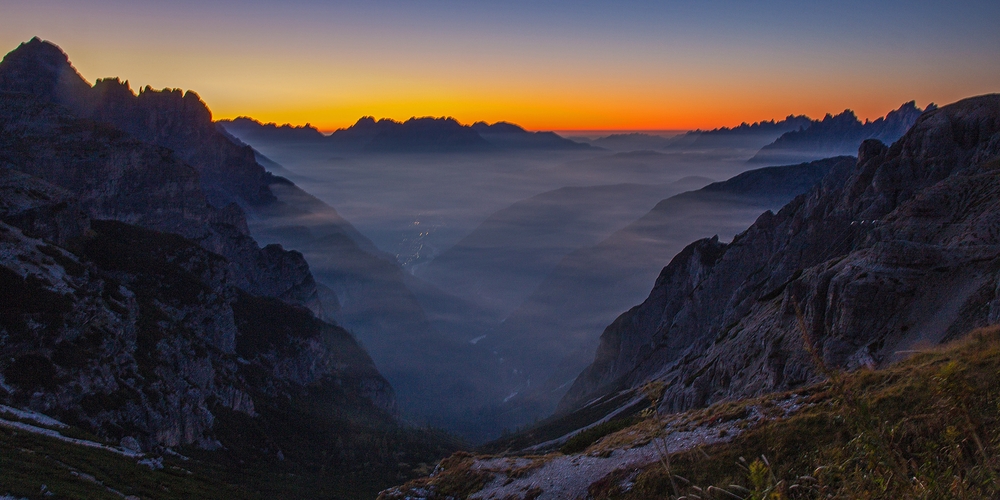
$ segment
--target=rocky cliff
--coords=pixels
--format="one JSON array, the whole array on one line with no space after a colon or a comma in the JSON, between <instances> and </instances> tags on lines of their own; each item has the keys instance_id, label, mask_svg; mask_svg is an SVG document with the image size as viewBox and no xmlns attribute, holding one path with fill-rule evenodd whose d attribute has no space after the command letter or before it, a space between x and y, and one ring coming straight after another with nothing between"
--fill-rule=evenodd
<instances>
[{"instance_id":1,"label":"rocky cliff","mask_svg":"<svg viewBox=\"0 0 1000 500\"><path fill-rule=\"evenodd\" d=\"M4 169L0 173L0 232L3 236L3 319L4 401L80 424L107 438L133 437L146 447L192 445L210 449L220 446L213 430L215 406L255 416L255 406L312 385L327 385L369 400L384 411L392 411L392 393L367 356L346 331L316 320L308 310L276 300L247 294L239 288L225 259L178 235L152 231L115 221L91 220L74 194L22 173Z\"/></svg>"},{"instance_id":2,"label":"rocky cliff","mask_svg":"<svg viewBox=\"0 0 1000 500\"><path fill-rule=\"evenodd\" d=\"M274 201L268 190L269 174L255 161L253 149L234 143L216 129L209 109L194 92L175 89L156 90L146 87L136 95L126 82L115 79L98 80L92 87L72 66L66 54L53 44L35 38L24 43L5 57L0 68L0 91L32 95L41 101L58 104L68 109L74 116L108 124L139 140L171 149L182 160L199 171L201 185L209 201L220 208L234 202L241 205L251 205Z\"/></svg>"},{"instance_id":3,"label":"rocky cliff","mask_svg":"<svg viewBox=\"0 0 1000 500\"><path fill-rule=\"evenodd\" d=\"M321 311L314 281L302 256L276 247L260 249L250 235L241 205L263 204L274 199L267 185L274 180L254 159L253 149L235 144L214 128L208 108L192 93L147 91L137 96L116 80L103 80L92 88L78 75L60 48L36 38L17 47L0 64L0 165L25 172L75 192L92 217L119 220L152 229L176 233L197 241L205 248L226 257L240 286L250 293L277 297Z\"/></svg>"},{"instance_id":4,"label":"rocky cliff","mask_svg":"<svg viewBox=\"0 0 1000 500\"><path fill-rule=\"evenodd\" d=\"M827 115L821 120L815 120L800 129L789 131L776 138L773 142L762 147L749 161L755 163L771 164L792 161L807 161L837 155L853 154L864 139L874 139L887 143L892 143L901 137L912 125L923 111L911 101L875 120L861 122L852 110L846 110L836 115ZM934 109L935 105L930 103L928 110Z\"/></svg>"},{"instance_id":5,"label":"rocky cliff","mask_svg":"<svg viewBox=\"0 0 1000 500\"><path fill-rule=\"evenodd\" d=\"M645 215L596 244L575 250L564 257L519 307L510 314L499 328L480 341L481 345L504 358L513 395L504 405L505 412L524 421L551 412L574 379L591 360L601 331L623 310L644 298L667 256L677 253L692 239L713 235L728 239L747 228L764 211L776 209L812 187L829 171L838 165L853 163L850 156L816 162L751 170L727 180L661 200Z\"/></svg>"},{"instance_id":6,"label":"rocky cliff","mask_svg":"<svg viewBox=\"0 0 1000 500\"><path fill-rule=\"evenodd\" d=\"M667 386L660 408L676 410L798 386L818 377L810 350L831 367L882 366L924 346L934 345L975 327L1000 321L997 283L1000 276L1000 176L1000 95L985 95L924 113L904 136L889 147L874 139L862 143L857 161L833 169L816 188L774 213L768 212L727 245L714 240L698 240L676 256L661 273L649 297L614 321L603 333L595 360L577 379L561 404L562 411L578 408L594 398L660 379Z\"/></svg>"}]
</instances>

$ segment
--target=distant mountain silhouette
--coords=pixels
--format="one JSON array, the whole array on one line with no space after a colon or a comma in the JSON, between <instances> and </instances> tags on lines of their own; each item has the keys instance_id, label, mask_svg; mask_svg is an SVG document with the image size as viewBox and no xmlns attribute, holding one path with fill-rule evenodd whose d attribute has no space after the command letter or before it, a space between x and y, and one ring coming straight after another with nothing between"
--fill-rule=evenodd
<instances>
[{"instance_id":1,"label":"distant mountain silhouette","mask_svg":"<svg viewBox=\"0 0 1000 500\"><path fill-rule=\"evenodd\" d=\"M589 149L591 146L564 138L552 132L529 132L517 125L505 122L498 122L490 125L485 122L476 122L470 127L486 140L495 146L504 149L546 149L551 150L574 149Z\"/></svg>"},{"instance_id":2,"label":"distant mountain silhouette","mask_svg":"<svg viewBox=\"0 0 1000 500\"><path fill-rule=\"evenodd\" d=\"M350 127L338 130L326 137L311 125L296 127L288 125L264 124L247 117L218 121L219 125L229 133L243 141L252 144L259 141L312 142L326 144L333 153L421 153L482 152L510 150L552 150L587 149L591 146L565 139L552 132L529 132L519 126L505 122L498 122L491 125L484 122L477 122L470 126L462 125L453 118L414 117L402 122L365 116Z\"/></svg>"},{"instance_id":3,"label":"distant mountain silhouette","mask_svg":"<svg viewBox=\"0 0 1000 500\"><path fill-rule=\"evenodd\" d=\"M911 100L885 116L872 121L861 122L852 110L846 110L837 115L827 114L823 120L813 122L806 128L785 133L779 137L772 143L763 147L750 161L756 163L779 163L793 161L806 161L844 154L854 154L863 141L869 139L877 139L886 143L892 143L903 135L923 112ZM927 110L935 109L936 105L930 104Z\"/></svg>"},{"instance_id":4,"label":"distant mountain silhouette","mask_svg":"<svg viewBox=\"0 0 1000 500\"><path fill-rule=\"evenodd\" d=\"M780 121L773 120L757 122L750 124L744 122L735 128L723 127L706 131L695 130L674 138L669 146L671 148L704 149L721 148L759 148L785 133L803 129L809 126L814 122L804 115L790 115Z\"/></svg>"},{"instance_id":5,"label":"distant mountain silhouette","mask_svg":"<svg viewBox=\"0 0 1000 500\"><path fill-rule=\"evenodd\" d=\"M375 121L371 117L360 120L352 129L364 128L364 132L373 133L370 139L361 149L367 152L477 152L492 150L494 147L471 128L463 126L452 118L434 118L428 117L412 118L402 123L387 119ZM347 134L351 129L335 131L330 137L335 140Z\"/></svg>"},{"instance_id":6,"label":"distant mountain silhouette","mask_svg":"<svg viewBox=\"0 0 1000 500\"><path fill-rule=\"evenodd\" d=\"M640 133L614 134L589 141L592 146L622 152L646 150L739 148L757 149L769 143L786 132L803 129L812 124L811 120L803 115L790 115L781 121L770 120L749 124L745 122L736 127L722 127L706 131L696 130L672 137Z\"/></svg>"},{"instance_id":7,"label":"distant mountain silhouette","mask_svg":"<svg viewBox=\"0 0 1000 500\"><path fill-rule=\"evenodd\" d=\"M776 209L799 194L807 191L837 164L853 163L853 158L840 157L812 163L750 170L727 180L663 199L645 215L595 245L578 249L564 256L519 307L507 316L501 327L478 343L483 347L497 352L514 373L510 383L520 383L517 396L504 406L510 420L523 423L554 410L557 399L570 387L570 383L588 363L597 345L598 333L629 305L645 296L659 269L695 235L720 235L726 240L752 224L764 211Z\"/></svg>"},{"instance_id":8,"label":"distant mountain silhouette","mask_svg":"<svg viewBox=\"0 0 1000 500\"><path fill-rule=\"evenodd\" d=\"M640 133L628 133L626 134L614 134L592 140L590 145L614 151L625 152L643 150L654 150L668 148L672 139L656 135Z\"/></svg>"},{"instance_id":9,"label":"distant mountain silhouette","mask_svg":"<svg viewBox=\"0 0 1000 500\"><path fill-rule=\"evenodd\" d=\"M249 117L242 116L232 120L225 120L218 122L221 128L227 133L240 138L243 142L252 143L256 140L265 139L279 139L285 141L296 142L322 141L327 137L317 129L308 123L304 126L278 125L274 123L262 123Z\"/></svg>"}]
</instances>

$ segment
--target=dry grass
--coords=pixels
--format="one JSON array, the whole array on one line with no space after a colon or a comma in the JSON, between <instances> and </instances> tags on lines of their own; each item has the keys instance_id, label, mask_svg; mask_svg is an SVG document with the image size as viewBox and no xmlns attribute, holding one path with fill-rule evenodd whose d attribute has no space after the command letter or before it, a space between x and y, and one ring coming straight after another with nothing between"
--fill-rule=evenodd
<instances>
[{"instance_id":1,"label":"dry grass","mask_svg":"<svg viewBox=\"0 0 1000 500\"><path fill-rule=\"evenodd\" d=\"M627 489L615 482L603 482L590 490L596 499L694 498L788 499L840 498L863 499L1000 498L1000 363L1000 327L975 330L962 341L926 351L887 369L876 371L865 370L849 374L831 372L830 381L808 388L810 405L788 418L767 420L741 434L728 443L705 447L701 452L670 456L669 469L661 464L647 467ZM690 417L704 422L734 414L738 405L724 405L690 413Z\"/></svg>"}]
</instances>

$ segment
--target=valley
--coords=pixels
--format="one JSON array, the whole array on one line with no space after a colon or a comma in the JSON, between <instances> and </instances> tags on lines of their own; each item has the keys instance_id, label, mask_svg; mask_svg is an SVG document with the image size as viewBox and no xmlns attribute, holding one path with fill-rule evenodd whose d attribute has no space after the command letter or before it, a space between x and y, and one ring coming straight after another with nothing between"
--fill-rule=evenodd
<instances>
[{"instance_id":1,"label":"valley","mask_svg":"<svg viewBox=\"0 0 1000 500\"><path fill-rule=\"evenodd\" d=\"M863 488L867 497L995 493L995 325L1000 322L1000 195L1000 97L993 93L920 109L913 100L875 120L860 121L852 110L814 120L804 115L673 135L623 134L573 139L504 122L465 124L451 117L363 118L330 134L308 126L266 124L249 117L219 120L194 90L133 88L119 77L86 81L60 47L33 37L0 61L0 495L16 498L642 498L657 497L818 498ZM937 463L927 445L950 451Z\"/></svg>"}]
</instances>

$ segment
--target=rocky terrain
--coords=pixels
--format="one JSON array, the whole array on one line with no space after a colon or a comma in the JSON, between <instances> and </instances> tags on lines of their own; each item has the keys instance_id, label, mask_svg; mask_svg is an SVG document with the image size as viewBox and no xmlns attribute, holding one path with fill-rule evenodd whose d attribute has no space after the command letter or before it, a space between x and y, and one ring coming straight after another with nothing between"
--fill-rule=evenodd
<instances>
[{"instance_id":1,"label":"rocky terrain","mask_svg":"<svg viewBox=\"0 0 1000 500\"><path fill-rule=\"evenodd\" d=\"M775 213L768 211L730 243L704 238L685 247L662 271L648 298L606 327L593 363L575 380L555 416L482 448L483 455L457 454L442 462L432 475L383 492L382 498L691 498L906 498L924 496L990 498L996 495L997 407L992 403L1000 352L997 324L1000 320L1000 220L997 216L1000 158L1000 95L984 95L924 113L904 136L889 147L877 140L864 141L855 161L836 161L820 183Z\"/></svg>"},{"instance_id":2,"label":"rocky terrain","mask_svg":"<svg viewBox=\"0 0 1000 500\"><path fill-rule=\"evenodd\" d=\"M433 358L459 359L454 350L465 347L464 341L455 343L432 328L394 257L382 252L333 209L284 178L269 174L257 159L257 153L213 122L210 110L193 91L142 89L136 95L126 82L106 78L90 86L71 65L66 54L53 45L34 38L9 54L0 67L0 89L5 112L0 124L5 130L2 164L78 192L94 218L110 218L152 229L180 234L225 257L241 289L255 295L272 296L303 306L358 336L400 395L400 409L407 418L423 422L440 407L430 402L441 398L450 389L436 384L448 374L425 369ZM406 141L421 141L440 126L483 141L474 130L445 119L406 125ZM397 130L399 124L386 122L372 127Z\"/></svg>"},{"instance_id":3,"label":"rocky terrain","mask_svg":"<svg viewBox=\"0 0 1000 500\"><path fill-rule=\"evenodd\" d=\"M900 138L913 124L923 111L911 101L890 112L885 116L872 121L861 122L851 109L836 115L827 115L821 120L815 120L804 127L786 132L769 144L762 147L749 161L756 163L771 164L798 161L807 161L837 155L853 154L864 140L873 139L889 144ZM927 110L933 110L936 105L930 104Z\"/></svg>"},{"instance_id":4,"label":"rocky terrain","mask_svg":"<svg viewBox=\"0 0 1000 500\"><path fill-rule=\"evenodd\" d=\"M808 194L800 196L776 213L767 212L728 245L709 238L690 244L664 268L647 300L623 314L605 330L594 363L581 374L560 405L563 412L578 408L597 397L658 379L667 386L660 410L678 410L795 387L818 377L806 348L815 349L827 365L849 369L883 366L917 348L946 341L971 328L1000 321L996 287L998 267L997 168L1000 151L1000 95L973 97L924 114L892 147L873 139L862 144L857 161L838 165ZM804 322L807 333L804 340L799 321Z\"/></svg>"},{"instance_id":5,"label":"rocky terrain","mask_svg":"<svg viewBox=\"0 0 1000 500\"><path fill-rule=\"evenodd\" d=\"M279 297L321 311L313 280L301 255L282 251L277 247L261 248L251 239L242 205L264 204L274 200L266 184L272 178L254 160L251 148L237 146L214 130L207 107L191 92L184 95L174 91L157 92L149 90L136 96L121 81L104 79L92 88L79 76L59 48L34 38L6 56L0 66L0 82L3 136L2 165L20 170L76 192L85 208L96 218L120 220L152 229L176 233L197 241L205 248L226 257L243 289L251 293Z\"/></svg>"},{"instance_id":6,"label":"rocky terrain","mask_svg":"<svg viewBox=\"0 0 1000 500\"><path fill-rule=\"evenodd\" d=\"M664 262L663 256L677 254L691 239L715 235L727 239L745 229L764 211L778 208L799 194L807 191L829 171L839 165L854 162L850 156L805 164L752 170L728 180L661 200L645 215L595 245L581 248L566 255L498 329L479 342L502 355L509 369L518 371L511 378L511 392L518 393L507 402L509 414L545 415L553 410L574 379L592 359L599 333L623 310L643 299ZM530 350L520 348L527 343L534 347Z\"/></svg>"},{"instance_id":7,"label":"rocky terrain","mask_svg":"<svg viewBox=\"0 0 1000 500\"><path fill-rule=\"evenodd\" d=\"M653 409L663 384L649 384L640 391L637 408L643 411L615 415L588 429L515 452L526 437L542 438L546 425L495 443L490 454L457 453L439 463L430 475L381 492L380 499L578 499L625 500L705 498L747 500L765 498L812 499L847 498L995 498L1000 491L996 478L1000 409L991 401L999 386L996 373L1000 365L1000 328L973 329L965 339L941 346L922 349L911 358L884 369L845 373L827 368L829 380L791 391L735 401L720 402L707 408L659 415Z\"/></svg>"},{"instance_id":8,"label":"rocky terrain","mask_svg":"<svg viewBox=\"0 0 1000 500\"><path fill-rule=\"evenodd\" d=\"M7 406L46 415L89 435L91 440L155 456L183 452L218 467L220 481L231 484L267 483L256 491L295 489L308 496L320 494L353 496L410 473L415 462L433 459L443 441L400 426L392 388L350 332L323 319L320 291L302 255L272 244L261 248L251 236L244 209L259 210L281 203L268 186L291 184L264 172L251 150L216 130L206 106L192 93L144 91L135 96L123 82L104 80L91 88L75 71L59 48L34 38L0 61L0 303L0 397ZM282 476L284 467L300 470L296 477Z\"/></svg>"}]
</instances>

